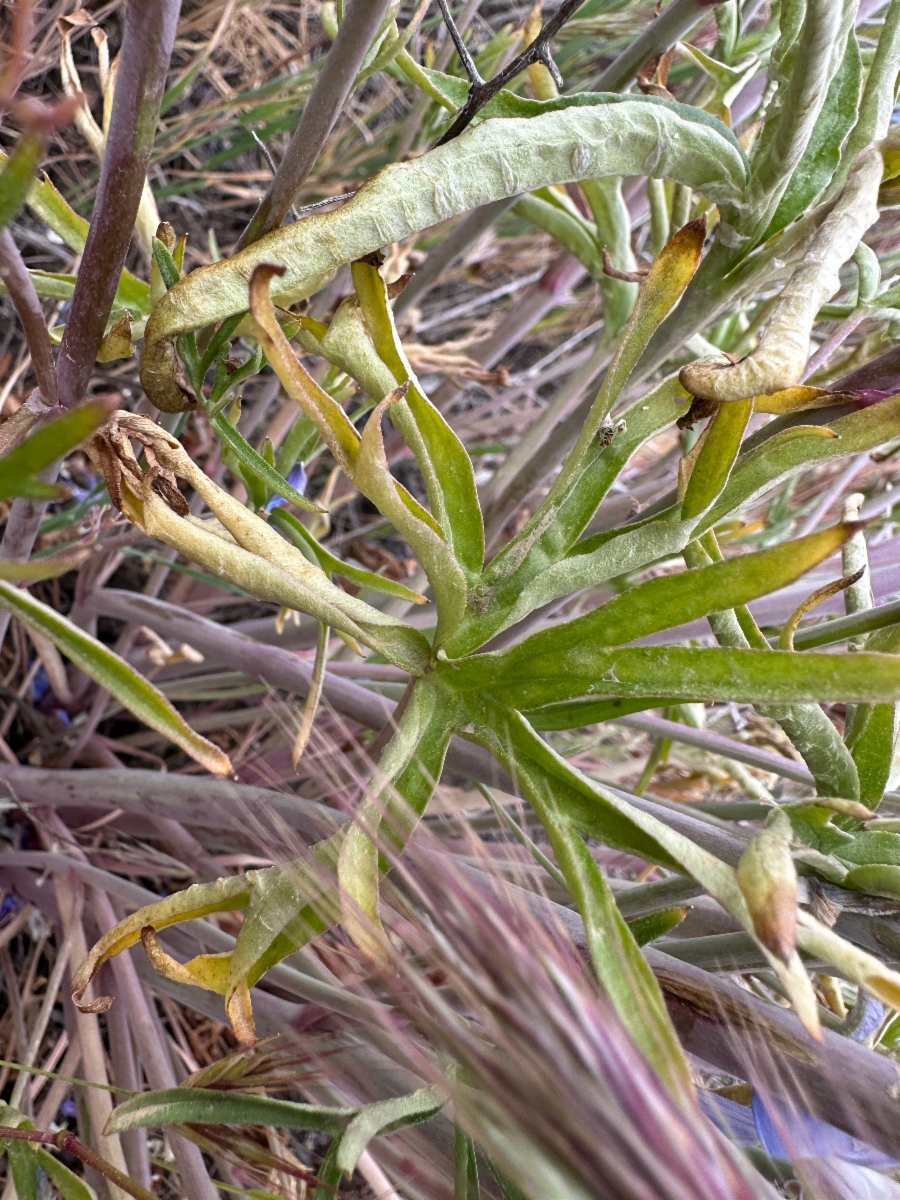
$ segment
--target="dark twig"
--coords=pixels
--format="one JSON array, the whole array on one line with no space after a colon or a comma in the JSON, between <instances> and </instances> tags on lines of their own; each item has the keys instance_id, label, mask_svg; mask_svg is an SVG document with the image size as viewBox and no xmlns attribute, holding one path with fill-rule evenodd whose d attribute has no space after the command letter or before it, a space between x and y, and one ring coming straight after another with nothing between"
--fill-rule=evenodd
<instances>
[{"instance_id":1,"label":"dark twig","mask_svg":"<svg viewBox=\"0 0 900 1200\"><path fill-rule=\"evenodd\" d=\"M0 278L7 289L24 331L42 398L47 405L54 406L58 403L56 371L51 344L41 305L31 278L11 233L6 229L0 232Z\"/></svg>"},{"instance_id":2,"label":"dark twig","mask_svg":"<svg viewBox=\"0 0 900 1200\"><path fill-rule=\"evenodd\" d=\"M565 0L553 17L544 25L535 40L505 68L490 80L481 82L476 69L474 80L465 58L463 63L473 82L466 102L449 129L439 140L437 145L443 145L459 135L488 102L513 79L529 66L535 63L542 63L550 69L558 86L563 85L558 70L551 64L548 46L551 40L583 4L585 0ZM459 52L461 40L450 20L450 31ZM448 13L441 2L442 12Z\"/></svg>"},{"instance_id":3,"label":"dark twig","mask_svg":"<svg viewBox=\"0 0 900 1200\"><path fill-rule=\"evenodd\" d=\"M274 178L277 173L278 168L271 153L265 143L259 136L256 131L251 129L250 134L263 156ZM299 215L296 207L292 204L289 210L292 217L295 221L299 219Z\"/></svg>"},{"instance_id":4,"label":"dark twig","mask_svg":"<svg viewBox=\"0 0 900 1200\"><path fill-rule=\"evenodd\" d=\"M68 408L79 402L85 394L112 305L131 239L152 149L180 8L180 0L157 0L153 3L132 4L126 8L123 39L111 118L91 224L58 359L59 402Z\"/></svg>"},{"instance_id":5,"label":"dark twig","mask_svg":"<svg viewBox=\"0 0 900 1200\"><path fill-rule=\"evenodd\" d=\"M478 71L475 63L451 14L447 0L438 0L444 22L449 32L461 62L473 87L483 87L485 82Z\"/></svg>"},{"instance_id":6,"label":"dark twig","mask_svg":"<svg viewBox=\"0 0 900 1200\"><path fill-rule=\"evenodd\" d=\"M346 13L286 152L256 212L241 236L238 249L250 244L280 225L290 210L294 198L314 165L355 82L357 74L388 10L390 0L353 0Z\"/></svg>"},{"instance_id":7,"label":"dark twig","mask_svg":"<svg viewBox=\"0 0 900 1200\"><path fill-rule=\"evenodd\" d=\"M0 1130L0 1139L5 1140L24 1141L52 1147L76 1157L87 1166L93 1169L136 1200L157 1200L152 1193L126 1175L111 1163L88 1147L69 1131L65 1130L54 1133L38 1130L31 1130L2 1126Z\"/></svg>"}]
</instances>

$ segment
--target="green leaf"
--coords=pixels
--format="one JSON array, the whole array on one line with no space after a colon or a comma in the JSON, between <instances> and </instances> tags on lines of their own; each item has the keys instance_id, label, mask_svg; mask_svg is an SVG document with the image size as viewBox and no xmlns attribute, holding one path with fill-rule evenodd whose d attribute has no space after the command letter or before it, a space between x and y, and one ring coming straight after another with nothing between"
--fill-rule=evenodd
<instances>
[{"instance_id":1,"label":"green leaf","mask_svg":"<svg viewBox=\"0 0 900 1200\"><path fill-rule=\"evenodd\" d=\"M0 1139L0 1158L5 1153L9 1157L10 1172L18 1200L41 1200L40 1164L36 1155L34 1145L13 1139ZM34 1130L34 1122L4 1101L0 1101L0 1123L8 1127Z\"/></svg>"},{"instance_id":2,"label":"green leaf","mask_svg":"<svg viewBox=\"0 0 900 1200\"><path fill-rule=\"evenodd\" d=\"M362 587L412 603L419 604L426 602L426 598L401 584L385 577L347 563L331 554L326 548L322 546L296 517L280 508L275 508L270 515L269 522L284 533L299 549L308 550L313 559L327 574L336 574Z\"/></svg>"},{"instance_id":3,"label":"green leaf","mask_svg":"<svg viewBox=\"0 0 900 1200\"><path fill-rule=\"evenodd\" d=\"M676 233L654 262L641 288L632 314L620 338L617 350L603 378L603 382L584 425L555 482L535 515L522 532L512 558L514 563L538 530L551 523L555 513L568 499L596 458L598 436L602 445L615 436L614 427L610 427L608 416L655 330L679 300L699 265L705 234L705 221L701 220L687 225Z\"/></svg>"},{"instance_id":4,"label":"green leaf","mask_svg":"<svg viewBox=\"0 0 900 1200\"><path fill-rule=\"evenodd\" d=\"M313 512L323 512L322 507L301 494L255 451L237 430L228 421L224 414L219 414L211 419L211 423L221 439L238 462L242 470L265 486L270 492L280 496L303 510Z\"/></svg>"},{"instance_id":5,"label":"green leaf","mask_svg":"<svg viewBox=\"0 0 900 1200\"><path fill-rule=\"evenodd\" d=\"M335 872L346 835L343 830L315 847L313 864L299 863L284 871L259 872L229 965L228 994L232 994L243 979L252 983L273 965L340 919ZM372 831L380 825L397 850L402 851L435 788L454 726L455 703L427 681L417 682L397 727L378 764L379 791L365 801L356 818Z\"/></svg>"},{"instance_id":6,"label":"green leaf","mask_svg":"<svg viewBox=\"0 0 900 1200\"><path fill-rule=\"evenodd\" d=\"M638 946L644 946L664 936L679 925L691 909L683 907L674 907L665 909L628 921L629 927Z\"/></svg>"},{"instance_id":7,"label":"green leaf","mask_svg":"<svg viewBox=\"0 0 900 1200\"><path fill-rule=\"evenodd\" d=\"M521 197L513 208L514 215L528 221L551 236L562 246L575 256L596 280L600 281L610 278L604 274L601 248L598 242L596 229L577 213L572 213L560 206L548 202L546 198L532 194Z\"/></svg>"},{"instance_id":8,"label":"green leaf","mask_svg":"<svg viewBox=\"0 0 900 1200\"><path fill-rule=\"evenodd\" d=\"M678 702L671 698L653 697L630 700L615 699L594 700L590 698L580 698L574 701L557 703L546 707L528 710L528 719L533 728L542 731L557 731L573 729L609 721L614 721L619 717L649 709L662 708Z\"/></svg>"},{"instance_id":9,"label":"green leaf","mask_svg":"<svg viewBox=\"0 0 900 1200\"><path fill-rule=\"evenodd\" d=\"M822 437L787 428L740 457L719 499L699 523L697 534L712 527L740 508L753 502L774 487L802 471L839 457L870 450L894 438L900 425L900 395L832 421L827 427L836 437Z\"/></svg>"},{"instance_id":10,"label":"green leaf","mask_svg":"<svg viewBox=\"0 0 900 1200\"><path fill-rule=\"evenodd\" d=\"M855 32L851 29L841 65L829 86L824 105L802 158L792 174L790 183L763 237L766 240L806 213L831 180L840 161L842 148L856 120L861 91L862 71L859 48Z\"/></svg>"},{"instance_id":11,"label":"green leaf","mask_svg":"<svg viewBox=\"0 0 900 1200\"><path fill-rule=\"evenodd\" d=\"M672 425L690 406L675 374L625 409L620 416L625 428L612 429L597 437L570 489L537 520L531 519L487 567L475 591L475 611L446 649L452 657L473 651L487 640L541 604L612 577L682 548L693 526L677 530L674 523L630 541L588 562L587 552L594 547L585 543L574 544L629 459L642 445Z\"/></svg>"},{"instance_id":12,"label":"green leaf","mask_svg":"<svg viewBox=\"0 0 900 1200\"><path fill-rule=\"evenodd\" d=\"M341 1137L336 1157L339 1168L348 1177L352 1175L363 1152L374 1137L387 1134L407 1126L420 1123L433 1117L446 1104L446 1095L439 1087L424 1087L408 1095L365 1105L351 1121Z\"/></svg>"},{"instance_id":13,"label":"green leaf","mask_svg":"<svg viewBox=\"0 0 900 1200\"><path fill-rule=\"evenodd\" d=\"M6 1147L17 1200L41 1200L41 1169L39 1160L31 1145L18 1141L8 1141Z\"/></svg>"},{"instance_id":14,"label":"green leaf","mask_svg":"<svg viewBox=\"0 0 900 1200\"><path fill-rule=\"evenodd\" d=\"M611 829L619 840L630 834L635 843L655 842L658 848L650 860L661 861L661 857L675 862L701 884L752 935L810 1028L816 1026L815 1003L811 985L797 957L787 966L758 943L752 921L733 869L682 833L668 827L652 815L576 771L539 738L520 714L508 710L504 711L482 697L473 698L467 709L471 720L464 733L489 748L508 769L519 773L522 762L531 759L551 781L564 819L574 827L608 840L599 829Z\"/></svg>"},{"instance_id":15,"label":"green leaf","mask_svg":"<svg viewBox=\"0 0 900 1200\"><path fill-rule=\"evenodd\" d=\"M870 895L881 896L900 901L900 866L879 864L856 867L848 872L840 884L849 889L860 891Z\"/></svg>"},{"instance_id":16,"label":"green leaf","mask_svg":"<svg viewBox=\"0 0 900 1200\"><path fill-rule=\"evenodd\" d=\"M202 379L221 353L225 352L230 339L244 319L248 316L248 312L240 312L224 320L209 342L199 364L199 373Z\"/></svg>"},{"instance_id":17,"label":"green leaf","mask_svg":"<svg viewBox=\"0 0 900 1200\"><path fill-rule=\"evenodd\" d=\"M92 544L77 543L54 553L35 557L25 562L19 562L0 560L0 580L20 584L29 584L39 581L57 577L79 567L94 552Z\"/></svg>"},{"instance_id":18,"label":"green leaf","mask_svg":"<svg viewBox=\"0 0 900 1200\"><path fill-rule=\"evenodd\" d=\"M42 139L34 134L24 133L20 137L12 153L6 160L0 175L0 230L4 229L16 217L26 200L33 178L44 152L44 144Z\"/></svg>"},{"instance_id":19,"label":"green leaf","mask_svg":"<svg viewBox=\"0 0 900 1200\"><path fill-rule=\"evenodd\" d=\"M338 1195L343 1178L343 1174L337 1164L337 1156L340 1144L340 1138L335 1136L323 1161L317 1171L317 1181L318 1185L313 1195L313 1200L331 1200Z\"/></svg>"},{"instance_id":20,"label":"green leaf","mask_svg":"<svg viewBox=\"0 0 900 1200\"><path fill-rule=\"evenodd\" d=\"M129 1099L114 1109L107 1125L107 1133L121 1133L132 1129L194 1123L237 1126L251 1125L340 1134L358 1112L358 1108L303 1104L259 1095L209 1089L190 1088L185 1086L155 1092L143 1093Z\"/></svg>"},{"instance_id":21,"label":"green leaf","mask_svg":"<svg viewBox=\"0 0 900 1200\"><path fill-rule=\"evenodd\" d=\"M388 166L358 192L352 201L331 213L317 214L279 229L230 258L194 271L161 298L147 323L141 367L141 379L152 402L165 411L180 411L183 401L175 380L175 338L249 308L249 280L260 263L285 263L275 298L338 266L362 258L395 241L491 201L574 180L645 174L649 163L654 173L687 185L721 206L741 199L746 181L746 158L729 130L697 109L651 98L618 97L606 103L542 111L523 125L516 121L485 121L446 144L409 161Z\"/></svg>"},{"instance_id":22,"label":"green leaf","mask_svg":"<svg viewBox=\"0 0 900 1200\"><path fill-rule=\"evenodd\" d=\"M446 541L406 505L388 466L381 428L382 416L403 394L399 389L376 405L363 431L355 467L354 482L409 543L427 576L435 595L438 617L434 640L435 647L440 647L445 639L456 629L465 611L468 589L466 575Z\"/></svg>"},{"instance_id":23,"label":"green leaf","mask_svg":"<svg viewBox=\"0 0 900 1200\"><path fill-rule=\"evenodd\" d=\"M863 831L853 835L852 840L841 844L834 852L836 857L847 862L862 865L888 865L900 867L900 834L880 831Z\"/></svg>"},{"instance_id":24,"label":"green leaf","mask_svg":"<svg viewBox=\"0 0 900 1200\"><path fill-rule=\"evenodd\" d=\"M65 1200L97 1200L97 1194L93 1188L86 1183L84 1179L77 1175L51 1153L42 1147L37 1147L36 1156L41 1168Z\"/></svg>"},{"instance_id":25,"label":"green leaf","mask_svg":"<svg viewBox=\"0 0 900 1200\"><path fill-rule=\"evenodd\" d=\"M33 433L0 461L0 500L19 495L25 495L40 499L55 498L60 494L59 488L35 480L34 476L68 453L104 424L110 414L109 402L98 400L88 400L69 412L42 423Z\"/></svg>"},{"instance_id":26,"label":"green leaf","mask_svg":"<svg viewBox=\"0 0 900 1200\"><path fill-rule=\"evenodd\" d=\"M685 117L705 124L720 133L723 124L703 109L654 96L625 96L612 92L590 92L576 93L547 100L532 100L503 88L479 112L480 118L535 118L545 114L577 109L611 106L633 100L638 100L678 112ZM462 108L468 96L470 86L464 79L416 64L433 89L429 94L440 97L454 108ZM732 134L732 143L737 141Z\"/></svg>"},{"instance_id":27,"label":"green leaf","mask_svg":"<svg viewBox=\"0 0 900 1200\"><path fill-rule=\"evenodd\" d=\"M79 254L84 251L90 223L75 212L47 177L33 179L25 201L33 213L61 238L66 245ZM146 315L151 308L148 284L125 270L119 278L115 304L137 309L139 313ZM38 271L31 272L38 294L60 299L70 299L74 287L75 276L67 276ZM50 281L68 281L69 289L67 294L41 290L42 279L50 286ZM9 157L0 149L0 168L9 164Z\"/></svg>"},{"instance_id":28,"label":"green leaf","mask_svg":"<svg viewBox=\"0 0 900 1200\"><path fill-rule=\"evenodd\" d=\"M433 516L439 521L448 544L460 564L472 579L481 572L484 556L484 531L471 460L460 440L425 394L414 374L401 345L388 301L386 286L376 266L368 262L353 262L352 276L360 307L376 353L389 370L395 385L409 384L405 396L391 410L391 418L401 431L414 454L425 483ZM385 396L376 394L372 398L380 402Z\"/></svg>"},{"instance_id":29,"label":"green leaf","mask_svg":"<svg viewBox=\"0 0 900 1200\"><path fill-rule=\"evenodd\" d=\"M827 99L830 82L840 68L846 44L856 13L854 4L831 0L808 0L806 5L781 5L782 30L778 45L773 52L769 75L770 81L777 84L777 90L767 109L764 126L754 143L752 161L752 182L748 190L748 203L743 214L742 232L752 233L754 241L759 241L793 174L803 158Z\"/></svg>"},{"instance_id":30,"label":"green leaf","mask_svg":"<svg viewBox=\"0 0 900 1200\"><path fill-rule=\"evenodd\" d=\"M482 655L455 666L452 678L458 688L489 689L497 699L523 711L579 697L602 698L631 698L669 696L680 701L732 701L760 704L789 704L799 702L880 702L900 700L900 676L894 656L859 653L851 655L805 654L750 649L690 648L675 646L607 649L582 643L561 651L544 643L541 652L517 656L506 665L500 653Z\"/></svg>"},{"instance_id":31,"label":"green leaf","mask_svg":"<svg viewBox=\"0 0 900 1200\"><path fill-rule=\"evenodd\" d=\"M125 271L120 278L114 300L114 309L127 309L139 317L145 316L149 308L149 303L147 285ZM29 274L38 296L64 301L71 300L75 288L76 276L30 269ZM8 295L8 289L0 282L0 295ZM57 325L51 332L51 340L57 331L65 327Z\"/></svg>"},{"instance_id":32,"label":"green leaf","mask_svg":"<svg viewBox=\"0 0 900 1200\"><path fill-rule=\"evenodd\" d=\"M900 725L900 710L896 704L869 705L857 710L853 723L848 723L846 734L847 742L858 770L860 783L859 799L874 810L880 803L891 773ZM873 632L866 641L866 651L900 655L900 628L893 626Z\"/></svg>"},{"instance_id":33,"label":"green leaf","mask_svg":"<svg viewBox=\"0 0 900 1200\"><path fill-rule=\"evenodd\" d=\"M474 1141L460 1126L454 1124L454 1200L481 1200L477 1160Z\"/></svg>"},{"instance_id":34,"label":"green leaf","mask_svg":"<svg viewBox=\"0 0 900 1200\"><path fill-rule=\"evenodd\" d=\"M738 454L743 435L753 410L753 400L749 399L721 404L702 437L682 502L681 511L682 519L697 518L716 500L724 488Z\"/></svg>"},{"instance_id":35,"label":"green leaf","mask_svg":"<svg viewBox=\"0 0 900 1200\"><path fill-rule=\"evenodd\" d=\"M537 608L559 598L614 578L640 570L655 561L669 557L683 549L693 535L694 521L672 521L660 520L635 529L626 530L619 536L606 540L591 553L575 554L549 566L526 585L522 586L512 605L504 612L501 628L506 628L522 619ZM478 645L487 640L484 631L485 621L478 624ZM509 595L510 587L504 586L504 596Z\"/></svg>"},{"instance_id":36,"label":"green leaf","mask_svg":"<svg viewBox=\"0 0 900 1200\"><path fill-rule=\"evenodd\" d=\"M319 435L314 423L302 411L294 421L278 452L275 465L280 474L286 479L292 469L298 462L305 465L310 459L319 440Z\"/></svg>"},{"instance_id":37,"label":"green leaf","mask_svg":"<svg viewBox=\"0 0 900 1200\"><path fill-rule=\"evenodd\" d=\"M211 742L194 732L163 694L118 655L49 607L27 593L0 581L0 607L7 609L30 629L50 639L59 650L141 721L179 746L193 759L215 774L230 775L233 769L227 755Z\"/></svg>"},{"instance_id":38,"label":"green leaf","mask_svg":"<svg viewBox=\"0 0 900 1200\"><path fill-rule=\"evenodd\" d=\"M451 658L469 653L540 606L681 550L693 534L694 522L656 520L651 528L644 523L602 536L600 548L589 540L573 546L627 461L639 447L675 422L689 407L677 376L671 376L623 411L615 426L605 425L580 450L566 487L553 488L537 512L486 568L474 591L472 611L446 649ZM606 549L605 544L622 536L619 544Z\"/></svg>"},{"instance_id":39,"label":"green leaf","mask_svg":"<svg viewBox=\"0 0 900 1200\"><path fill-rule=\"evenodd\" d=\"M152 244L152 251L154 260L166 289L170 289L181 280L181 272L169 248L158 238L154 237Z\"/></svg>"},{"instance_id":40,"label":"green leaf","mask_svg":"<svg viewBox=\"0 0 900 1200\"><path fill-rule=\"evenodd\" d=\"M831 555L852 535L854 526L840 524L827 530L758 552L736 555L730 559L675 575L660 576L633 587L580 618L534 634L511 649L476 658L497 671L496 679L505 678L507 670L516 673L519 665L556 655L561 659L582 649L598 650L604 646L621 645L754 599L785 586ZM641 530L657 547L656 523ZM659 522L663 531L669 523ZM625 539L615 539L610 546Z\"/></svg>"},{"instance_id":41,"label":"green leaf","mask_svg":"<svg viewBox=\"0 0 900 1200\"><path fill-rule=\"evenodd\" d=\"M644 958L632 932L618 910L610 887L579 833L572 828L554 795L554 781L527 757L520 742L515 759L516 780L542 821L576 906L583 919L592 964L617 1013L640 1049L676 1097L688 1099L693 1093L690 1070L670 1020L658 982Z\"/></svg>"}]
</instances>

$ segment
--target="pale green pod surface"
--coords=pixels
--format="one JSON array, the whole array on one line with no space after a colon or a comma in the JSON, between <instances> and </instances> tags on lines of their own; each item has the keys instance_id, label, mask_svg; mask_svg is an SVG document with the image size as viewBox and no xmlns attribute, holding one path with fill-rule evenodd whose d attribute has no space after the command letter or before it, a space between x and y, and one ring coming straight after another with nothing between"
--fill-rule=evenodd
<instances>
[{"instance_id":1,"label":"pale green pod surface","mask_svg":"<svg viewBox=\"0 0 900 1200\"><path fill-rule=\"evenodd\" d=\"M789 962L795 950L797 915L797 876L790 850L791 826L786 815L778 812L771 824L753 838L744 852L737 867L737 880L752 918L755 932L763 945L785 963Z\"/></svg>"},{"instance_id":2,"label":"pale green pod surface","mask_svg":"<svg viewBox=\"0 0 900 1200\"><path fill-rule=\"evenodd\" d=\"M274 231L231 258L197 270L163 296L147 324L141 374L144 388L157 407L178 409L184 403L175 383L174 338L249 308L248 280L259 263L277 263L285 268L275 296L294 291L308 279L473 208L545 186L598 177L648 174L682 183L723 205L739 203L746 180L746 158L734 135L699 109L647 97L606 96L595 104L552 111L527 119L493 119L471 128L453 141L411 161L387 166L338 211L310 217Z\"/></svg>"}]
</instances>

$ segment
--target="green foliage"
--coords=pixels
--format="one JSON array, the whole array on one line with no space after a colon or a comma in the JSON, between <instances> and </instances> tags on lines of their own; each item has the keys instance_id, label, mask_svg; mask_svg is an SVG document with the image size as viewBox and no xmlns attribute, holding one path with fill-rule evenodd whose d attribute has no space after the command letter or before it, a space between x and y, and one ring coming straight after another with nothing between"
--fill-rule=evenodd
<instances>
[{"instance_id":1,"label":"green foliage","mask_svg":"<svg viewBox=\"0 0 900 1200\"><path fill-rule=\"evenodd\" d=\"M105 402L97 400L86 402L71 412L55 416L51 420L39 422L37 415L32 421L36 427L24 439L0 458L0 500L22 495L32 499L54 499L63 494L58 486L37 480L35 476L61 458L95 432L109 417L109 407Z\"/></svg>"},{"instance_id":2,"label":"green foliage","mask_svg":"<svg viewBox=\"0 0 900 1200\"><path fill-rule=\"evenodd\" d=\"M900 901L900 832L870 824L894 772L900 716L900 640L894 607L858 613L857 575L841 580L849 616L815 630L797 628L807 603L779 631L761 631L748 607L825 566L850 540L865 559L860 526L847 520L803 536L791 490L801 477L882 448L887 462L900 436L900 400L893 383L841 393L804 385L816 347L830 380L842 373L829 357L865 321L851 366L861 367L896 341L896 253L876 253L878 208L898 192L900 144L887 127L897 83L900 5L891 3L873 55L849 2L782 3L769 28L742 29L738 4L718 5L715 51L681 43L677 62L655 60L647 95L581 91L561 96L543 58L530 64L531 97L511 78L472 113L481 85L412 55L423 10L401 31L393 4L349 75L347 89L385 71L395 87L415 88L413 140L379 144L371 177L341 206L303 216L237 248L192 271L166 225L149 241L149 281L122 271L114 304L134 317L145 397L171 421L120 411L99 437L108 408L92 400L23 434L0 461L0 499L58 499L60 491L35 476L84 440L115 506L146 543L167 545L210 581L318 622L317 650L302 719L306 737L321 698L331 630L406 688L389 724L378 706L372 768L348 825L278 866L198 883L128 914L95 944L73 979L78 1004L101 965L139 942L162 977L220 995L239 1040L255 1039L251 987L291 954L338 924L373 971L396 975L398 931L384 919L384 879L414 836L456 737L486 752L541 825L556 862L520 835L580 915L593 974L633 1041L682 1111L693 1111L693 1079L662 988L641 947L673 930L686 911L671 900L629 922L591 848L592 839L689 879L727 911L814 1038L820 1035L820 1004L800 952L897 1009L900 977L870 946L843 936L799 906L798 873L868 895ZM575 258L596 280L604 321L582 375L559 393L515 450L529 507L507 537L511 480L481 486L454 409L417 374L395 318L383 251L410 239L440 237L445 222L503 201ZM806 765L819 795L796 802L757 780L755 798L773 809L764 828L727 841L720 825L615 790L575 767L542 732L579 729L649 707L745 703L778 724ZM331 1135L315 1200L334 1194L374 1138L434 1116L446 1099L436 1087L362 1106L304 1104L239 1090L186 1086L137 1095L115 1108L107 1134L152 1127L276 1127ZM192 729L157 687L101 642L17 586L52 577L84 561L84 544L0 567L0 604L130 711L216 774L231 773L228 756ZM424 594L340 557L325 543L336 503L363 497L421 566ZM84 252L89 226L47 180L35 179L42 143L25 134L0 173L0 229L26 206L77 254ZM295 418L279 449L237 429L244 384L271 369ZM164 949L156 932L212 913L243 912L230 948L179 962ZM18 1195L38 1198L42 1171L67 1198L93 1195L45 1150L13 1142L6 1149ZM626 520L598 520L601 503L634 487L635 467L665 444L678 476ZM194 415L248 495L244 504L192 460L177 413ZM455 1195L471 1200L480 1194L476 1142L455 1124ZM295 96L269 101L265 85L245 98L244 128L281 129ZM759 73L768 74L757 126L732 133L729 108ZM36 294L68 302L88 278L30 272ZM315 502L287 478L297 463L335 468ZM459 136L425 150L423 143L458 109L473 120ZM271 190L297 197L296 145L284 155ZM167 91L165 105L181 108L210 48ZM507 28L484 50L477 67L492 71L515 46ZM684 643L679 627L705 618L717 644ZM641 187L650 205L649 240L630 228ZM328 36L345 35L343 5L321 14ZM191 487L212 518L189 509L177 480ZM616 11L588 5L580 20L612 20ZM394 472L405 450L415 466L403 484ZM844 729L823 705L847 705ZM331 292L299 309L347 266ZM409 605L431 604L420 623L408 617ZM637 270L645 242L655 259ZM727 356L686 361L711 348ZM854 637L849 650L818 651Z\"/></svg>"}]
</instances>

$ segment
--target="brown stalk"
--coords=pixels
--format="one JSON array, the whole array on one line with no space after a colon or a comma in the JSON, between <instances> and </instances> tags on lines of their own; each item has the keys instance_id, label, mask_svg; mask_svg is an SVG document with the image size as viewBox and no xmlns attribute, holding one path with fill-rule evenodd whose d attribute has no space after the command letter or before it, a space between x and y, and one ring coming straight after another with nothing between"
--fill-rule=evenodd
<instances>
[{"instance_id":1,"label":"brown stalk","mask_svg":"<svg viewBox=\"0 0 900 1200\"><path fill-rule=\"evenodd\" d=\"M111 1163L84 1144L71 1132L64 1130L54 1133L37 1130L26 1130L12 1127L0 1126L0 1139L16 1141L23 1141L52 1147L77 1158L136 1200L157 1200L154 1194L133 1180Z\"/></svg>"}]
</instances>

